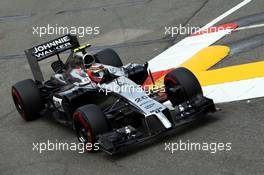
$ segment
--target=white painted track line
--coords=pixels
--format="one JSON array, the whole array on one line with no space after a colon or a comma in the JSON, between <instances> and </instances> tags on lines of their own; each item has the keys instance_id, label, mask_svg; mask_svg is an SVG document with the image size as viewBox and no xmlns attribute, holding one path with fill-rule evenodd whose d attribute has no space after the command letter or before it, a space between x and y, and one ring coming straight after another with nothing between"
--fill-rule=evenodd
<instances>
[{"instance_id":1,"label":"white painted track line","mask_svg":"<svg viewBox=\"0 0 264 175\"><path fill-rule=\"evenodd\" d=\"M255 24L257 25L252 25L248 26L240 27L234 30L234 31L238 31L251 29L260 28L264 27L264 24Z\"/></svg>"},{"instance_id":2,"label":"white painted track line","mask_svg":"<svg viewBox=\"0 0 264 175\"><path fill-rule=\"evenodd\" d=\"M205 26L200 29L200 31L208 28L213 26L217 23L221 21L223 19L230 15L244 6L251 2L253 0L244 0L244 1L240 3L226 12L215 19L209 23L205 25Z\"/></svg>"}]
</instances>

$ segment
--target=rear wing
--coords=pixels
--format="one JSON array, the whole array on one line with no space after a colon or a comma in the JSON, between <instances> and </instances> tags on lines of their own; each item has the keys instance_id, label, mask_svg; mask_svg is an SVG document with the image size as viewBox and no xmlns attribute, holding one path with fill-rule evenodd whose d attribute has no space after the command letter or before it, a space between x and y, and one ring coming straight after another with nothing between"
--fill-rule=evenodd
<instances>
[{"instance_id":1,"label":"rear wing","mask_svg":"<svg viewBox=\"0 0 264 175\"><path fill-rule=\"evenodd\" d=\"M79 47L80 45L76 36L70 35L66 35L61 37L45 43L26 50L25 51L26 56L32 72L34 79L37 81L43 82L44 78L39 65L38 62L45 59L53 56L56 55L58 56L58 59L60 59L59 54L67 50L74 50L74 49Z\"/></svg>"}]
</instances>

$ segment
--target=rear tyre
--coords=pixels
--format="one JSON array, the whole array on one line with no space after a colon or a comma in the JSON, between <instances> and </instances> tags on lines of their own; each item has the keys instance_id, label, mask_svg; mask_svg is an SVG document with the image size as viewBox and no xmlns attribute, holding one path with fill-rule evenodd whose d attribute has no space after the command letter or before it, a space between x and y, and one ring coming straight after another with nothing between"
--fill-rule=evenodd
<instances>
[{"instance_id":1,"label":"rear tyre","mask_svg":"<svg viewBox=\"0 0 264 175\"><path fill-rule=\"evenodd\" d=\"M22 117L27 121L35 120L41 116L40 113L43 108L44 108L43 101L42 101L39 89L32 79L28 79L19 82L12 86L11 92L13 100L17 110Z\"/></svg>"},{"instance_id":2,"label":"rear tyre","mask_svg":"<svg viewBox=\"0 0 264 175\"><path fill-rule=\"evenodd\" d=\"M99 63L112 66L117 67L122 67L123 65L123 64L119 56L113 49L108 48L106 49L105 49L101 51L100 51L94 55L95 59L96 62Z\"/></svg>"},{"instance_id":3,"label":"rear tyre","mask_svg":"<svg viewBox=\"0 0 264 175\"><path fill-rule=\"evenodd\" d=\"M78 140L86 145L88 144L89 148L87 151L98 151L99 149L99 145L96 145L97 140L97 136L106 132L109 131L109 127L105 117L103 113L99 107L93 104L89 104L81 107L76 110L73 116L74 121L74 125L75 127ZM88 148L87 145L86 148Z\"/></svg>"},{"instance_id":4,"label":"rear tyre","mask_svg":"<svg viewBox=\"0 0 264 175\"><path fill-rule=\"evenodd\" d=\"M173 106L179 105L180 104L198 95L203 95L202 89L200 84L198 80L194 74L189 70L183 67L182 67L175 69L170 72L165 76L164 81L164 82L166 93Z\"/></svg>"}]
</instances>

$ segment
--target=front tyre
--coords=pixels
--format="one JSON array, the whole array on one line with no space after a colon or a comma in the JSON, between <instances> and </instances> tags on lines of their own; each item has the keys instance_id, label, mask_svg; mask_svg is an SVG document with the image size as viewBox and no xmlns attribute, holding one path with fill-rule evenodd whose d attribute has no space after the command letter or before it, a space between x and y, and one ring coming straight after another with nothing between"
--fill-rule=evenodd
<instances>
[{"instance_id":1,"label":"front tyre","mask_svg":"<svg viewBox=\"0 0 264 175\"><path fill-rule=\"evenodd\" d=\"M22 81L21 81L12 86L11 91L12 97L17 110L24 120L29 121L34 120L40 117L40 113L41 111L44 107L42 99L40 93L39 89L32 79L27 79Z\"/></svg>"},{"instance_id":2,"label":"front tyre","mask_svg":"<svg viewBox=\"0 0 264 175\"><path fill-rule=\"evenodd\" d=\"M77 137L79 141L80 142L85 144L87 149L89 146L89 150L88 148L87 151L95 151L99 150L99 146L97 143L97 136L106 132L109 131L109 127L105 117L103 113L99 107L93 104L89 104L81 107L77 109L73 115L74 122L74 126L76 130Z\"/></svg>"},{"instance_id":3,"label":"front tyre","mask_svg":"<svg viewBox=\"0 0 264 175\"><path fill-rule=\"evenodd\" d=\"M197 96L198 95L203 95L202 89L200 84L198 80L194 74L189 70L183 67L181 67L173 70L166 75L164 79L165 90L169 100L170 100L173 106L179 105L180 104Z\"/></svg>"}]
</instances>

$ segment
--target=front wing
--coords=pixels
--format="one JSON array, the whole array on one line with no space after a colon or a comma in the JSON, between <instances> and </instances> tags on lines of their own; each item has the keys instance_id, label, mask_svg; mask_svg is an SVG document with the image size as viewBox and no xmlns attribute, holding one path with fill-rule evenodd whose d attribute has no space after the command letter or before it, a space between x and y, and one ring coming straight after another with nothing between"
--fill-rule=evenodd
<instances>
[{"instance_id":1,"label":"front wing","mask_svg":"<svg viewBox=\"0 0 264 175\"><path fill-rule=\"evenodd\" d=\"M147 130L143 131L138 130L129 125L102 135L99 135L98 140L101 150L111 155L121 152L146 141L158 136L169 131L172 131L179 127L190 123L200 118L205 116L207 113L216 111L215 106L213 100L207 98L202 96L198 96L191 100L181 104L177 106L175 106L175 110L170 114L166 117L171 118L173 125L171 128L167 129L160 122L157 124L159 120L155 120L157 123L153 122L154 117L152 116L146 119Z\"/></svg>"}]
</instances>

